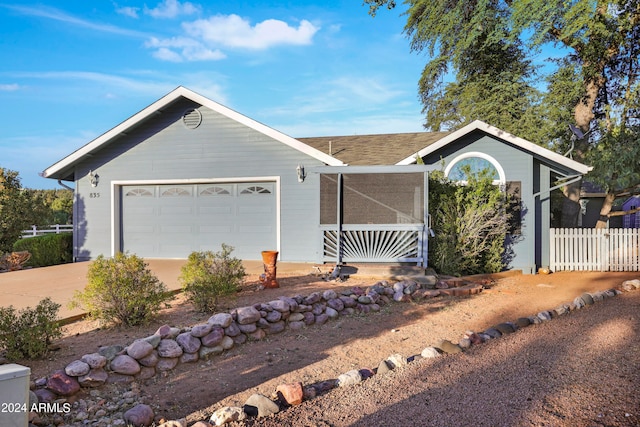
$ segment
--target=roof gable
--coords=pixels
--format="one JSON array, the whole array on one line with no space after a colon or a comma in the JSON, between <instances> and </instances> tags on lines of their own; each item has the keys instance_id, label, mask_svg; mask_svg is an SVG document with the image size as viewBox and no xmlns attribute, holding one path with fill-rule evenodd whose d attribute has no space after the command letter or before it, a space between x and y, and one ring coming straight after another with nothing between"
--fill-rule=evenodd
<instances>
[{"instance_id":1,"label":"roof gable","mask_svg":"<svg viewBox=\"0 0 640 427\"><path fill-rule=\"evenodd\" d=\"M268 136L275 140L306 154L328 165L337 166L345 164L336 158L322 152L291 137L213 101L182 86L180 86L171 92L121 123L44 170L42 176L48 178L64 179L74 165L95 151L109 144L114 138L140 123L181 97L188 99L212 110L250 128Z\"/></svg>"},{"instance_id":2,"label":"roof gable","mask_svg":"<svg viewBox=\"0 0 640 427\"><path fill-rule=\"evenodd\" d=\"M510 143L521 149L531 153L549 161L556 163L584 175L594 168L585 165L540 146L524 139L513 135L500 129L478 120L477 120L464 127L445 136L436 142L425 147L417 152L417 156L424 157L433 153L474 131L479 130ZM405 158L397 163L399 165L408 165L416 162L416 155L415 154Z\"/></svg>"}]
</instances>

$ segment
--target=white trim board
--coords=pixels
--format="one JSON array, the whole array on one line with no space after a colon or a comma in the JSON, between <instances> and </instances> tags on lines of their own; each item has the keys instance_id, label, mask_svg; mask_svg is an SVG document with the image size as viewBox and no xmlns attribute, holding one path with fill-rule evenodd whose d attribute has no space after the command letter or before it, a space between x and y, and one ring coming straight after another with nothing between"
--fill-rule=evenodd
<instances>
[{"instance_id":1,"label":"white trim board","mask_svg":"<svg viewBox=\"0 0 640 427\"><path fill-rule=\"evenodd\" d=\"M94 151L109 143L114 138L151 116L180 97L186 98L259 132L314 158L326 164L334 166L345 165L341 161L274 129L213 101L182 86L180 86L171 92L121 123L44 170L41 176L49 178L69 167Z\"/></svg>"},{"instance_id":2,"label":"white trim board","mask_svg":"<svg viewBox=\"0 0 640 427\"><path fill-rule=\"evenodd\" d=\"M417 156L424 157L439 150L449 144L476 130L481 130L497 138L502 139L522 149L538 155L542 157L583 174L587 173L593 169L593 166L588 166L568 158L524 139L513 135L500 129L478 120L477 120L446 136L434 143L418 151ZM416 163L416 153L415 153L397 163L397 165L407 165Z\"/></svg>"}]
</instances>

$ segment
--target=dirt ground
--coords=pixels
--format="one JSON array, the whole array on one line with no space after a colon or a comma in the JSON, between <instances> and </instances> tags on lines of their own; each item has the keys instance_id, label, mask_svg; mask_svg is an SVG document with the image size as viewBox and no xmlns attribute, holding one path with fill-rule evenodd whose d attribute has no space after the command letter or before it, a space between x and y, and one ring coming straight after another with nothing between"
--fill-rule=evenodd
<instances>
[{"instance_id":1,"label":"dirt ground","mask_svg":"<svg viewBox=\"0 0 640 427\"><path fill-rule=\"evenodd\" d=\"M160 415L166 419L187 418L190 423L208 419L213 411L223 406L241 406L253 392L270 396L279 384L297 382L310 384L335 378L351 369L376 368L380 362L396 352L409 357L420 353L422 349L446 338L457 343L466 330L481 331L498 323L552 309L564 303L569 303L580 294L613 288L623 281L640 277L638 273L559 272L547 275L519 275L498 279L480 294L469 297L440 297L418 303L394 303L384 306L380 313L341 317L322 326L312 326L300 331L288 331L239 346L207 361L181 365L172 371L143 383L140 388L147 401L163 409ZM32 369L32 379L43 377L88 353L96 352L100 346L115 344L126 345L134 340L151 334L164 324L181 327L206 321L211 315L198 313L179 294L170 308L163 311L153 323L144 327L100 329L95 322L79 321L65 327L65 336L54 344L59 348L42 361L18 361ZM352 277L343 282L325 281L313 276L279 277L280 288L259 290L257 277L248 277L244 289L233 298L222 301L218 311L227 312L236 307L271 301L282 295L306 295L315 291L373 285L377 279Z\"/></svg>"}]
</instances>

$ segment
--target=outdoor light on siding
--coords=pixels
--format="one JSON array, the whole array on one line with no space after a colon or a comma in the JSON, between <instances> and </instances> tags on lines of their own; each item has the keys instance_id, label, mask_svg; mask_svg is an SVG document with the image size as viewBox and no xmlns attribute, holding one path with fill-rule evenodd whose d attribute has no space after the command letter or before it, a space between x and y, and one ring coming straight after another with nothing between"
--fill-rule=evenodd
<instances>
[{"instance_id":1,"label":"outdoor light on siding","mask_svg":"<svg viewBox=\"0 0 640 427\"><path fill-rule=\"evenodd\" d=\"M298 182L303 183L306 177L305 170L303 165L298 164L297 169L296 167Z\"/></svg>"},{"instance_id":2,"label":"outdoor light on siding","mask_svg":"<svg viewBox=\"0 0 640 427\"><path fill-rule=\"evenodd\" d=\"M88 175L90 183L92 187L97 187L97 186L99 182L99 175L90 170L89 175Z\"/></svg>"}]
</instances>

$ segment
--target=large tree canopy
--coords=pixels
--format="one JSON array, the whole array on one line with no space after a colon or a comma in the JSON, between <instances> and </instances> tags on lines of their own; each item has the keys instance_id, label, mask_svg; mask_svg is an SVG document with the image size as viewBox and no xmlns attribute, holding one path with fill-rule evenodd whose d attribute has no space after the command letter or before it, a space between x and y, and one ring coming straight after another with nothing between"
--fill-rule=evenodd
<instances>
[{"instance_id":1,"label":"large tree canopy","mask_svg":"<svg viewBox=\"0 0 640 427\"><path fill-rule=\"evenodd\" d=\"M640 42L640 0L574 0L551 2L547 0L407 0L405 33L410 37L412 51L428 53L429 57L419 82L419 95L424 108L426 127L434 130L455 129L475 119L480 119L518 135L594 166L589 179L602 185L610 194L609 203L618 196L640 192L640 110L640 88L638 81ZM373 16L382 7L395 8L395 0L365 0ZM556 49L554 62L545 73L540 61L548 56L549 49ZM578 138L569 131L568 124L576 124ZM608 214L606 205L601 212Z\"/></svg>"}]
</instances>

